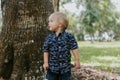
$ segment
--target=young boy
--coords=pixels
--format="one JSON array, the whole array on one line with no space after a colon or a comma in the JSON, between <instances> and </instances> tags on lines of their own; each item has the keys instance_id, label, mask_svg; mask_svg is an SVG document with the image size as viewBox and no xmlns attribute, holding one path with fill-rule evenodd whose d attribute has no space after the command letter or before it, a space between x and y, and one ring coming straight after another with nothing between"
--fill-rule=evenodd
<instances>
[{"instance_id":1,"label":"young boy","mask_svg":"<svg viewBox=\"0 0 120 80\"><path fill-rule=\"evenodd\" d=\"M47 70L47 72L46 79L49 80L70 80L71 74L71 56L70 51L71 49L75 58L74 67L75 65L74 69L76 69L80 68L79 57L78 52L78 48L77 50L78 46L77 43L74 37L74 36L69 33L65 31L68 26L69 20L68 22L68 18L64 13L58 12L54 12L56 13L51 14L49 18L49 20L48 29L54 33L52 33L49 35L47 37L45 41L43 46L44 58L44 62L43 67L46 73Z\"/></svg>"}]
</instances>

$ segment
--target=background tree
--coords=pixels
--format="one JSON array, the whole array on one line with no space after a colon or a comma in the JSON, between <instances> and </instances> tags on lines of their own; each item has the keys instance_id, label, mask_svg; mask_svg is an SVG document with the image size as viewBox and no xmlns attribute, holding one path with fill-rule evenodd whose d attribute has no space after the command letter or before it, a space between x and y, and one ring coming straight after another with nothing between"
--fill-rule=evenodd
<instances>
[{"instance_id":1,"label":"background tree","mask_svg":"<svg viewBox=\"0 0 120 80\"><path fill-rule=\"evenodd\" d=\"M104 31L107 31L109 33L111 31L115 32L115 35L119 33L119 32L120 31L116 29L119 27L116 27L120 24L118 24L119 20L119 12L114 8L116 8L111 1L112 0L104 0L106 1L100 0L73 0L75 1L69 0L61 0L60 3L61 10L70 15L75 15L73 16L72 16L70 20L74 20L74 21L70 21L76 26L79 25L80 28L82 28L82 33L85 34L89 34L91 37L95 35L94 34L98 36L99 37L101 37ZM69 5L70 4L74 4L73 8L75 6L77 8L76 12L72 12L73 11L71 7L71 12L70 10L70 9L67 10L65 6ZM72 28L71 29L75 31L76 29L76 27L74 27L74 29ZM76 18L75 21L74 18L75 18ZM71 27L73 26L69 26ZM97 31L97 35L96 33ZM118 33L116 33L117 31ZM79 35L79 32L78 33Z\"/></svg>"},{"instance_id":2,"label":"background tree","mask_svg":"<svg viewBox=\"0 0 120 80\"><path fill-rule=\"evenodd\" d=\"M55 13L57 11L59 11L59 4L60 0L53 0L53 5Z\"/></svg>"},{"instance_id":3,"label":"background tree","mask_svg":"<svg viewBox=\"0 0 120 80\"><path fill-rule=\"evenodd\" d=\"M98 17L99 13L98 15L98 10L96 6L97 6L97 1L91 0L87 1L89 0L86 0L86 1L85 5L86 9L81 16L82 18L82 22L81 22L83 25L85 30L91 37L91 41L93 41L92 37L94 37L94 34L96 30L97 26L93 25L98 21Z\"/></svg>"},{"instance_id":4,"label":"background tree","mask_svg":"<svg viewBox=\"0 0 120 80\"><path fill-rule=\"evenodd\" d=\"M116 26L116 24L115 26L117 18L116 15L115 8L111 2L110 0L101 1L99 0L88 0L90 1L86 0L86 1L81 0L82 2L80 3L84 4L85 9L86 10L82 12L82 15L80 15L80 23L85 27L85 31L89 33L91 35L92 33L92 37L96 31L100 31L99 32L100 35L103 31L104 33L104 30L108 31Z\"/></svg>"},{"instance_id":5,"label":"background tree","mask_svg":"<svg viewBox=\"0 0 120 80\"><path fill-rule=\"evenodd\" d=\"M42 52L41 48L45 37L49 32L47 29L47 19L50 13L51 14L53 12L53 8L51 0L10 0L2 0L2 11L3 23L2 30L0 36L0 76L4 78L5 79L13 78L16 80L23 80L26 78L28 78L28 80L43 80L43 76L42 65L43 62L42 57ZM12 73L12 77L11 75Z\"/></svg>"}]
</instances>

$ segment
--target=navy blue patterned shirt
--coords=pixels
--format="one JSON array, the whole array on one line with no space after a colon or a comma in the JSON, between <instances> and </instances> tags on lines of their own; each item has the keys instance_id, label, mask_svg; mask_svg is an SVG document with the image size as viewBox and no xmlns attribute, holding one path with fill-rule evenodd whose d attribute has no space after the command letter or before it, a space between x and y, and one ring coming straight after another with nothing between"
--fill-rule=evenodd
<instances>
[{"instance_id":1,"label":"navy blue patterned shirt","mask_svg":"<svg viewBox=\"0 0 120 80\"><path fill-rule=\"evenodd\" d=\"M48 61L49 59L49 68L52 72L57 73L62 73L60 74L65 73L71 71L71 57L70 50L73 50L78 48L77 42L76 41L73 35L65 31L61 32L57 37L55 33L53 33L47 36L43 46L43 52L48 52L49 56Z\"/></svg>"}]
</instances>

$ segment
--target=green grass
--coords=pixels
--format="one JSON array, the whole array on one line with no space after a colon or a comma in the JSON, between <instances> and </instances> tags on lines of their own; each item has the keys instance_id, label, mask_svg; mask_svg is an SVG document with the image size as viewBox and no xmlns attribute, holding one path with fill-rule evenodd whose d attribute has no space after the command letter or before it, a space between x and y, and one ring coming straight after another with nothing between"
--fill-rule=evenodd
<instances>
[{"instance_id":1,"label":"green grass","mask_svg":"<svg viewBox=\"0 0 120 80\"><path fill-rule=\"evenodd\" d=\"M120 73L120 42L94 42L94 44L91 44L91 43L87 41L88 42L78 42L79 46L80 59L81 65L90 66L100 69L109 71L114 72ZM72 55L72 60L74 59Z\"/></svg>"}]
</instances>

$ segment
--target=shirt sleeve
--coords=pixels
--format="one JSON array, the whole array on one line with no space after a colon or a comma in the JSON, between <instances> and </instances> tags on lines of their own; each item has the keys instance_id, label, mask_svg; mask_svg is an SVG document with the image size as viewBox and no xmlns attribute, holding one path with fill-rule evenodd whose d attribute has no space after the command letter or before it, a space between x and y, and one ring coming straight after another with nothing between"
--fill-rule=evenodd
<instances>
[{"instance_id":1,"label":"shirt sleeve","mask_svg":"<svg viewBox=\"0 0 120 80\"><path fill-rule=\"evenodd\" d=\"M49 40L48 36L47 36L42 47L42 52L48 52L49 50L48 44Z\"/></svg>"},{"instance_id":2,"label":"shirt sleeve","mask_svg":"<svg viewBox=\"0 0 120 80\"><path fill-rule=\"evenodd\" d=\"M78 48L78 45L76 40L74 36L72 35L70 35L70 40L69 38L70 42L70 49L73 50Z\"/></svg>"}]
</instances>

